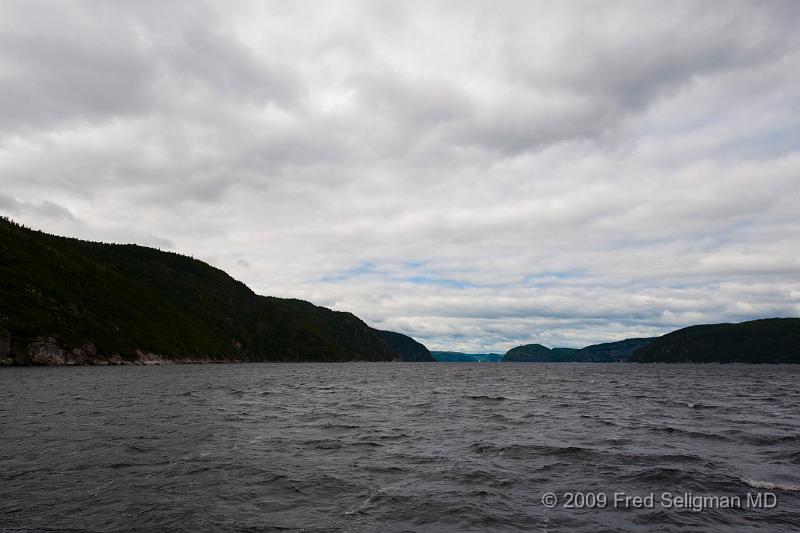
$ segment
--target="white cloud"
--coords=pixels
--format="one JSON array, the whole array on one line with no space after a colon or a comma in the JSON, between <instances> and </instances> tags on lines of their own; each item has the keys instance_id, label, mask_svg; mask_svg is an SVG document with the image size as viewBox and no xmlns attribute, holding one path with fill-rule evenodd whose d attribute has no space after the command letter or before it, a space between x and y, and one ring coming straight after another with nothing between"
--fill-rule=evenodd
<instances>
[{"instance_id":1,"label":"white cloud","mask_svg":"<svg viewBox=\"0 0 800 533\"><path fill-rule=\"evenodd\" d=\"M205 258L262 293L298 297L354 312L372 324L413 334L434 348L502 350L527 341L574 346L610 339L656 334L691 323L798 314L800 169L800 40L795 29L800 12L797 2L702 4L562 3L414 2L260 3L54 3L6 2L0 32L0 212L51 232L100 240L141 242Z\"/></svg>"}]
</instances>

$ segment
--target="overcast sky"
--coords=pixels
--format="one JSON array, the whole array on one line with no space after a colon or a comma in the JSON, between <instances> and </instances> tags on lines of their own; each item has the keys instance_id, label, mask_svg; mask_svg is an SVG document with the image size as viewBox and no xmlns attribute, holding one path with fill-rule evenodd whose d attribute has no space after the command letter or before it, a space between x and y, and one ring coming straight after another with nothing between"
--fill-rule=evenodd
<instances>
[{"instance_id":1,"label":"overcast sky","mask_svg":"<svg viewBox=\"0 0 800 533\"><path fill-rule=\"evenodd\" d=\"M5 1L0 6L0 213L49 232L95 240L138 243L193 255L229 272L260 294L303 298L335 309L352 311L373 326L408 333L434 349L499 352L528 341L563 347L662 333L691 324L800 314L800 2L577 2L160 2Z\"/></svg>"}]
</instances>

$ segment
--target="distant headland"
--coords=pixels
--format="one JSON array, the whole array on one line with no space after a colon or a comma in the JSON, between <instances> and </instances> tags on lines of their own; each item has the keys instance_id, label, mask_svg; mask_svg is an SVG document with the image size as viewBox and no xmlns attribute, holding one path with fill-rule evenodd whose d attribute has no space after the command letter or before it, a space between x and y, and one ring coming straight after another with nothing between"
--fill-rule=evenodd
<instances>
[{"instance_id":1,"label":"distant headland","mask_svg":"<svg viewBox=\"0 0 800 533\"><path fill-rule=\"evenodd\" d=\"M351 313L335 311L300 300L260 296L222 271L193 258L135 245L108 244L55 236L28 229L5 218L0 219L0 363L7 365L92 365L267 361L434 361L425 347L403 334L375 330Z\"/></svg>"},{"instance_id":2,"label":"distant headland","mask_svg":"<svg viewBox=\"0 0 800 533\"><path fill-rule=\"evenodd\" d=\"M576 348L548 348L540 344L529 344L510 349L505 355L431 351L405 334L374 329L351 313L330 310L302 300L261 296L220 270L191 257L130 244L109 244L56 236L27 228L0 216L0 365L101 365L279 361L548 362L691 362L800 363L800 318L763 319L737 324L694 325L656 338L637 338Z\"/></svg>"},{"instance_id":3,"label":"distant headland","mask_svg":"<svg viewBox=\"0 0 800 533\"><path fill-rule=\"evenodd\" d=\"M659 337L649 338L635 338L588 346L582 349L556 348L550 349L538 344L519 346L508 351L503 358L502 362L656 362L681 363L800 363L800 318L769 318L733 324L729 323L698 325L677 330Z\"/></svg>"}]
</instances>

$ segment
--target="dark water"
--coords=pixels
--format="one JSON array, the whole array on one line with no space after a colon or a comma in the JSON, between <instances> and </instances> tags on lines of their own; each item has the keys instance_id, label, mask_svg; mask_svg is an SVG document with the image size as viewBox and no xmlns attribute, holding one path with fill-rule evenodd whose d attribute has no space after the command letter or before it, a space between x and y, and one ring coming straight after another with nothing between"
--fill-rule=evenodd
<instances>
[{"instance_id":1,"label":"dark water","mask_svg":"<svg viewBox=\"0 0 800 533\"><path fill-rule=\"evenodd\" d=\"M792 531L800 527L800 366L457 364L254 364L158 367L0 368L0 526L9 530L172 531ZM744 507L747 493L772 492L778 501L773 509L736 508L666 509L660 502L662 491L676 496L740 496ZM638 509L614 506L614 492L637 497L655 493L654 506ZM564 509L565 492L581 492L576 502L601 508ZM559 504L550 510L541 503L544 492L556 493Z\"/></svg>"}]
</instances>

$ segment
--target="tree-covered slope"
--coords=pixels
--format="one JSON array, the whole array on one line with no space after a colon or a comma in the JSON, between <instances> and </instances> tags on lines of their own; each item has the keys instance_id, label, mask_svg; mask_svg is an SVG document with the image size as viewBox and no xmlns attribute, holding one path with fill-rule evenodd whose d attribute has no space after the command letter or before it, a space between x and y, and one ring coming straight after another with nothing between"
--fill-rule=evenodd
<instances>
[{"instance_id":1,"label":"tree-covered slope","mask_svg":"<svg viewBox=\"0 0 800 533\"><path fill-rule=\"evenodd\" d=\"M628 360L635 349L648 343L652 339L627 339L625 340L588 346L580 349L572 348L548 348L539 344L533 344L521 346L509 350L503 358L503 362L623 362Z\"/></svg>"},{"instance_id":2,"label":"tree-covered slope","mask_svg":"<svg viewBox=\"0 0 800 533\"><path fill-rule=\"evenodd\" d=\"M222 271L189 257L134 245L106 244L53 236L17 225L0 217L0 351L8 344L0 360L10 355L16 363L28 362L35 344L50 337L67 353L71 350L96 352L100 358L117 354L123 359L134 360L140 352L159 354L172 359L190 357L225 360L284 361L392 360L397 355L374 330L350 313L333 311L304 301L260 296Z\"/></svg>"},{"instance_id":3,"label":"tree-covered slope","mask_svg":"<svg viewBox=\"0 0 800 533\"><path fill-rule=\"evenodd\" d=\"M401 361L406 362L436 362L432 356L430 351L425 346L409 336L396 332L379 330L375 330L393 350L398 354Z\"/></svg>"},{"instance_id":4,"label":"tree-covered slope","mask_svg":"<svg viewBox=\"0 0 800 533\"><path fill-rule=\"evenodd\" d=\"M562 358L562 354L555 354L548 348L540 344L528 344L510 349L504 356L502 362L553 362Z\"/></svg>"},{"instance_id":5,"label":"tree-covered slope","mask_svg":"<svg viewBox=\"0 0 800 533\"><path fill-rule=\"evenodd\" d=\"M639 348L652 342L653 338L632 338L619 341L611 342L592 345L582 348L575 353L575 360L583 362L625 362L629 361L633 353Z\"/></svg>"},{"instance_id":6,"label":"tree-covered slope","mask_svg":"<svg viewBox=\"0 0 800 533\"><path fill-rule=\"evenodd\" d=\"M639 348L632 354L632 360L640 362L729 362L752 363L800 363L800 318L772 318L733 324L717 324L693 326L675 331L653 340L650 344Z\"/></svg>"}]
</instances>

